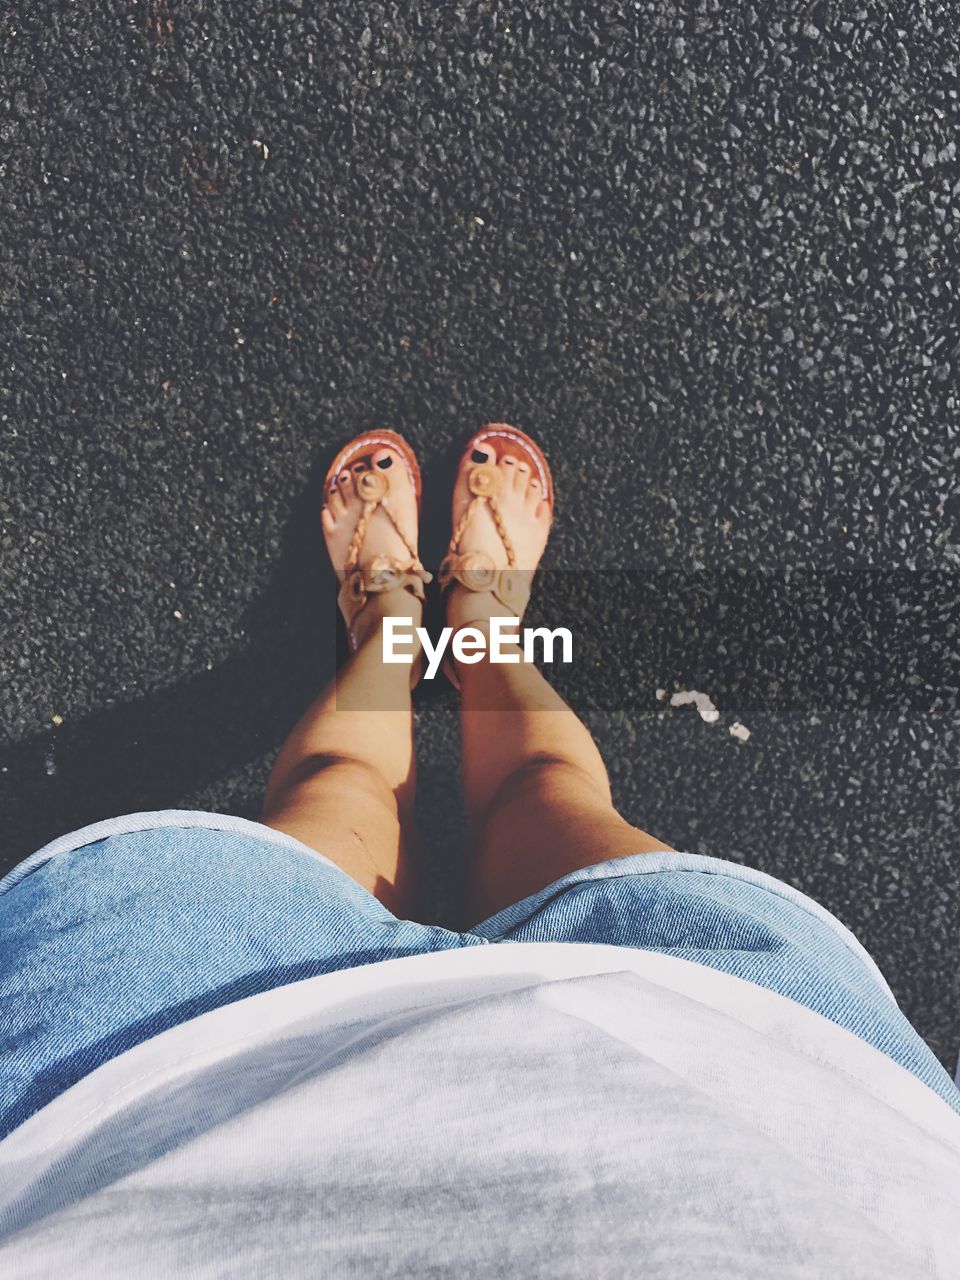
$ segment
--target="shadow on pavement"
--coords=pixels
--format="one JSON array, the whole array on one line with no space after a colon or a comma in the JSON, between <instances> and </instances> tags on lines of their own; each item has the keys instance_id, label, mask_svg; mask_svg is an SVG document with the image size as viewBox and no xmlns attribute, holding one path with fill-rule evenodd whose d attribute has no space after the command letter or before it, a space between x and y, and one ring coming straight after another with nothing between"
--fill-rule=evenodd
<instances>
[{"instance_id":1,"label":"shadow on pavement","mask_svg":"<svg viewBox=\"0 0 960 1280\"><path fill-rule=\"evenodd\" d=\"M319 515L322 481L330 459L324 453L291 515L277 568L267 588L245 613L241 625L249 640L243 649L209 670L187 676L172 687L143 694L143 698L98 710L81 719L0 748L0 873L57 835L110 816L133 811L174 807L186 795L196 794L231 771L275 749L297 714L333 671L343 628L335 627L328 603L336 587L320 549Z\"/></svg>"}]
</instances>

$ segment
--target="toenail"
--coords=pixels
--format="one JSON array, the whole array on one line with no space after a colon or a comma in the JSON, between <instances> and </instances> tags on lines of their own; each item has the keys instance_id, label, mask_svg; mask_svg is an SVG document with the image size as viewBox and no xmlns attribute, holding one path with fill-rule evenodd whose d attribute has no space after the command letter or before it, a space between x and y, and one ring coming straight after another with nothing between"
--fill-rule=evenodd
<instances>
[{"instance_id":1,"label":"toenail","mask_svg":"<svg viewBox=\"0 0 960 1280\"><path fill-rule=\"evenodd\" d=\"M488 457L487 451L477 448L472 451L471 460L477 463L483 463L487 461Z\"/></svg>"},{"instance_id":2,"label":"toenail","mask_svg":"<svg viewBox=\"0 0 960 1280\"><path fill-rule=\"evenodd\" d=\"M393 458L388 455L377 462L377 467L381 469L387 469L391 467L393 463Z\"/></svg>"},{"instance_id":3,"label":"toenail","mask_svg":"<svg viewBox=\"0 0 960 1280\"><path fill-rule=\"evenodd\" d=\"M515 459L508 456L503 459L504 465L515 465Z\"/></svg>"}]
</instances>

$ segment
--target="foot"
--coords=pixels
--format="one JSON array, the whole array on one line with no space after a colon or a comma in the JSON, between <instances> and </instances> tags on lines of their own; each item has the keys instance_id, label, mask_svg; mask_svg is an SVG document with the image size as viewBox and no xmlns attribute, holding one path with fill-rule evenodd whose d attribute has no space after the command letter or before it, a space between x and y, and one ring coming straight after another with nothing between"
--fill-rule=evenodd
<instances>
[{"instance_id":1,"label":"foot","mask_svg":"<svg viewBox=\"0 0 960 1280\"><path fill-rule=\"evenodd\" d=\"M470 487L470 474L480 465L495 466L502 477L496 498L503 526L513 547L515 570L530 575L538 565L546 545L553 512L542 485L529 462L505 451L498 455L496 437L479 442L462 460L455 483L452 516L454 528L458 528L473 499ZM459 552L485 552L498 570L509 567L509 556L489 503L479 501L472 508L459 538ZM447 593L446 615L448 624L456 629L485 622L494 616L516 616L490 592L469 590L455 582Z\"/></svg>"},{"instance_id":2,"label":"foot","mask_svg":"<svg viewBox=\"0 0 960 1280\"><path fill-rule=\"evenodd\" d=\"M416 547L418 539L418 502L413 480L401 453L390 447L378 447L367 456L345 468L327 491L327 500L321 517L327 551L339 582L344 582L353 539L364 513L365 500L358 488L365 472L376 472L386 483L386 500L398 527L379 505L370 516L359 553L359 564L369 566L382 555L406 564L412 559L409 547ZM369 595L352 628L358 646L377 627L385 615L411 617L418 626L422 616L422 604L409 590L398 588Z\"/></svg>"}]
</instances>

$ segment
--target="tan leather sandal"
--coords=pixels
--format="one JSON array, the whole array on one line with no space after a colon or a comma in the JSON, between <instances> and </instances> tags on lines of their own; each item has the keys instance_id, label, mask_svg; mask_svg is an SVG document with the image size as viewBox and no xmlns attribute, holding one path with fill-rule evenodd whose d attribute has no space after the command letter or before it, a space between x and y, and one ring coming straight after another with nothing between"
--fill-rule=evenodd
<instances>
[{"instance_id":1,"label":"tan leather sandal","mask_svg":"<svg viewBox=\"0 0 960 1280\"><path fill-rule=\"evenodd\" d=\"M534 567L518 567L514 544L502 512L499 496L503 482L503 473L495 463L479 462L466 473L471 500L454 526L448 549L437 573L441 590L446 591L456 584L474 592L488 592L515 617L522 618L530 598ZM506 424L488 424L473 435L467 443L461 461L487 442L494 447L498 461L510 456L527 464L538 481L542 498L548 505L551 520L554 507L554 486L549 466L539 446L526 433ZM461 551L461 539L478 506L487 504L508 563L500 568L490 554L480 550ZM445 662L444 669L454 684L460 686L451 662Z\"/></svg>"},{"instance_id":2,"label":"tan leather sandal","mask_svg":"<svg viewBox=\"0 0 960 1280\"><path fill-rule=\"evenodd\" d=\"M385 473L371 468L356 472L356 464L368 461L376 451L385 447L394 450L402 460L415 493L419 515L421 492L421 474L414 451L402 436L390 430L367 431L357 436L336 455L324 482L325 494L336 492L341 474L349 469L356 493L363 501L362 511L349 543L345 563L337 572L341 583L337 599L346 627L348 642L353 653L358 647L356 624L371 595L403 587L422 603L425 597L424 586L432 580L432 574L425 569L414 546L401 528L389 503L389 484ZM379 509L388 517L408 553L406 558L382 554L363 560L363 544L372 518ZM411 673L411 684L419 677L420 664L415 664Z\"/></svg>"}]
</instances>

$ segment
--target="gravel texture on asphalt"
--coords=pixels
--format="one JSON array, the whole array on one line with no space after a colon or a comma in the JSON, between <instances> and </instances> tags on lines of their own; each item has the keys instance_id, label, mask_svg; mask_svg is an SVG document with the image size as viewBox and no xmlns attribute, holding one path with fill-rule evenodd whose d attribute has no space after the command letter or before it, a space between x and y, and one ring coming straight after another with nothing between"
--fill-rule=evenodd
<instances>
[{"instance_id":1,"label":"gravel texture on asphalt","mask_svg":"<svg viewBox=\"0 0 960 1280\"><path fill-rule=\"evenodd\" d=\"M558 679L599 739L625 815L679 847L749 862L810 892L848 923L878 959L909 1016L951 1067L960 1041L958 886L960 460L960 8L937 0L783 5L735 2L306 4L301 0L110 0L102 5L10 0L0 17L0 574L2 578L0 826L4 867L63 830L121 811L186 805L255 815L272 752L330 665L337 635L332 580L320 550L318 482L336 446L360 428L389 424L409 437L424 461L426 559L440 558L455 452L467 429L491 419L513 420L544 442L560 500L535 616L573 626L583 657ZM422 812L428 836L429 915L455 919L462 866L455 694L440 684L417 693ZM705 693L720 713L711 723L674 693Z\"/></svg>"}]
</instances>

